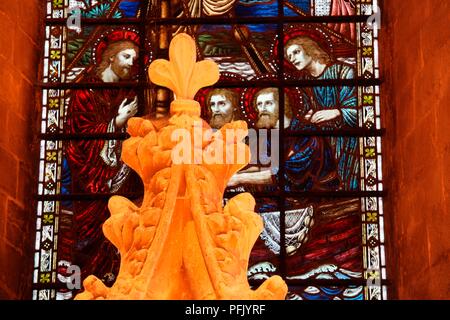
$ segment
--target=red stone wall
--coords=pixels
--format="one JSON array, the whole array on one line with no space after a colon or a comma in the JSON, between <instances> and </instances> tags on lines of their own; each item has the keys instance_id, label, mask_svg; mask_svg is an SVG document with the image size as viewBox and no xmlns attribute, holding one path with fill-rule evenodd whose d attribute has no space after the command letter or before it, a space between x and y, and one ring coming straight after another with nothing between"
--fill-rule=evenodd
<instances>
[{"instance_id":1,"label":"red stone wall","mask_svg":"<svg viewBox=\"0 0 450 320\"><path fill-rule=\"evenodd\" d=\"M385 1L383 10L384 41L384 92L385 96L384 121L387 131L384 143L386 184L389 194L386 200L386 214L390 216L387 227L389 276L392 282L391 298L408 299L450 299L450 126L450 97L449 93L450 41L449 16L450 2L438 0L413 0L409 1L393 0Z\"/></svg>"},{"instance_id":2,"label":"red stone wall","mask_svg":"<svg viewBox=\"0 0 450 320\"><path fill-rule=\"evenodd\" d=\"M40 8L43 2L39 0L16 0L14 1L0 1L0 142L0 299L26 299L31 298L31 280L33 261L33 251L35 216L35 211L33 207L33 197L37 164L37 156L33 142L37 126L36 120L38 116L35 99L35 89L41 44L41 38L42 26L39 22L42 16Z\"/></svg>"}]
</instances>

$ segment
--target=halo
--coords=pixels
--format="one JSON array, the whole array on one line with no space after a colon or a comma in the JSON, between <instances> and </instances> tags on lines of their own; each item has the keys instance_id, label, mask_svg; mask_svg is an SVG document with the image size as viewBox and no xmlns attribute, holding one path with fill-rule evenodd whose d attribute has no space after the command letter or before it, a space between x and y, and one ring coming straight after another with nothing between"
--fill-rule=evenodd
<instances>
[{"instance_id":1,"label":"halo","mask_svg":"<svg viewBox=\"0 0 450 320\"><path fill-rule=\"evenodd\" d=\"M108 46L109 45L114 42L127 40L133 42L140 48L140 38L139 33L136 29L129 27L122 27L113 29L112 29L105 33L94 43L93 56L93 60L96 65L100 65L103 53ZM146 45L146 52L144 58L144 63L147 67L153 56L150 41Z\"/></svg>"},{"instance_id":2,"label":"halo","mask_svg":"<svg viewBox=\"0 0 450 320\"><path fill-rule=\"evenodd\" d=\"M247 123L249 127L256 128L256 124L258 120L258 112L254 105L254 98L257 93L261 90L267 88L278 88L275 86L271 87L269 86L267 87L248 87L243 89L241 94L240 103L241 113L244 119ZM303 97L299 88L295 87L285 88L285 94L287 97L289 105L292 115L292 117L296 117L302 109ZM267 74L258 77L255 79L275 80L276 76L272 74ZM286 103L285 105L285 112L286 110Z\"/></svg>"},{"instance_id":3,"label":"halo","mask_svg":"<svg viewBox=\"0 0 450 320\"><path fill-rule=\"evenodd\" d=\"M208 107L206 99L208 95L211 91L215 89L220 89L216 87L206 87L208 88L203 88L198 91L194 99L200 103L201 109L201 116L206 122L211 117L209 108ZM235 73L225 72L221 72L219 82L221 81L232 82L236 82L241 83L245 81L243 77ZM232 87L234 88L224 88L222 89L233 91L236 93L238 106L237 104L235 107L239 112L239 117L242 118L242 114L239 101L242 92L242 88Z\"/></svg>"},{"instance_id":4,"label":"halo","mask_svg":"<svg viewBox=\"0 0 450 320\"><path fill-rule=\"evenodd\" d=\"M294 38L298 37L305 36L310 38L318 44L320 48L321 48L330 55L330 56L334 61L335 50L331 36L319 26L310 24L297 24L295 25L290 25L284 29L284 36L283 43L285 48L288 41ZM271 60L276 62L278 59L278 34L274 39L273 43L270 50ZM284 60L284 53L283 56L284 70L291 72L299 72L294 66L285 59ZM279 63L274 63L275 67Z\"/></svg>"}]
</instances>

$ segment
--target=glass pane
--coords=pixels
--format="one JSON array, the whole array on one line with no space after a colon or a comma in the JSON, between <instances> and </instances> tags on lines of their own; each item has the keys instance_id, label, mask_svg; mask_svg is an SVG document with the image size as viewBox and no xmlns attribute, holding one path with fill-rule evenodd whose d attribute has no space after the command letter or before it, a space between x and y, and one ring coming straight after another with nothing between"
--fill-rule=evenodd
<instances>
[{"instance_id":1,"label":"glass pane","mask_svg":"<svg viewBox=\"0 0 450 320\"><path fill-rule=\"evenodd\" d=\"M235 9L235 13L236 17L278 17L278 1L266 0L241 0L236 2Z\"/></svg>"},{"instance_id":2,"label":"glass pane","mask_svg":"<svg viewBox=\"0 0 450 320\"><path fill-rule=\"evenodd\" d=\"M350 24L351 28L337 32L322 24L310 23L312 24L289 24L284 27L284 46L285 66L286 78L291 79L329 80L350 79L355 78L357 62L356 57L356 24ZM315 64L311 64L310 61L315 61Z\"/></svg>"},{"instance_id":3,"label":"glass pane","mask_svg":"<svg viewBox=\"0 0 450 320\"><path fill-rule=\"evenodd\" d=\"M172 26L173 35L181 32L185 32L193 36L197 41L199 55L201 58L214 60L219 66L222 76L222 80L229 81L241 81L264 78L266 75L274 74L275 70L270 57L276 33L276 25L272 24L256 24L242 25L238 24L216 25L211 25L190 26L185 27L181 26Z\"/></svg>"},{"instance_id":4,"label":"glass pane","mask_svg":"<svg viewBox=\"0 0 450 320\"><path fill-rule=\"evenodd\" d=\"M137 27L133 25L118 26L110 25L87 25L79 30L73 30L63 26L54 25L46 27L46 34L43 81L52 83L63 82L89 83L96 82L116 82L120 80L137 80L139 73L138 63L139 59L140 35ZM148 40L145 44L144 61L146 67L150 62L154 53L154 49ZM112 73L116 73L116 77L111 78Z\"/></svg>"},{"instance_id":5,"label":"glass pane","mask_svg":"<svg viewBox=\"0 0 450 320\"><path fill-rule=\"evenodd\" d=\"M288 191L334 191L338 190L349 191L382 191L381 180L377 172L379 152L375 143L377 137L347 137L308 136L304 137L293 137L285 138L284 149L286 184L284 188Z\"/></svg>"},{"instance_id":6,"label":"glass pane","mask_svg":"<svg viewBox=\"0 0 450 320\"><path fill-rule=\"evenodd\" d=\"M382 203L381 198L371 197L362 198L362 206L364 214L362 216L364 224L362 229L363 235L362 247L363 251L363 264L365 272L364 277L370 285L367 292L371 299L381 299L381 281L386 279L384 267L385 265L385 255L383 231L384 227L383 224Z\"/></svg>"},{"instance_id":7,"label":"glass pane","mask_svg":"<svg viewBox=\"0 0 450 320\"><path fill-rule=\"evenodd\" d=\"M108 25L110 26L85 25L80 32L60 28L61 32L67 32L67 52L66 57L67 82L92 82L96 76L102 79L102 71L107 70L111 63L112 71L116 72L121 80L133 80L137 78L139 73L138 64L138 60L140 41L138 27L133 25L125 26L120 26ZM145 61L147 65L153 53L150 44L146 43ZM112 61L108 60L113 56L122 52L124 49L129 59L123 54ZM130 70L126 70L118 68L126 66Z\"/></svg>"},{"instance_id":8,"label":"glass pane","mask_svg":"<svg viewBox=\"0 0 450 320\"><path fill-rule=\"evenodd\" d=\"M263 220L264 226L263 231L258 238L252 250L249 263L248 274L248 278L251 280L257 280L266 279L273 275L280 274L280 261L279 257L280 253L280 212L277 199L275 198L256 198L256 203L255 212L259 214Z\"/></svg>"},{"instance_id":9,"label":"glass pane","mask_svg":"<svg viewBox=\"0 0 450 320\"><path fill-rule=\"evenodd\" d=\"M353 279L362 278L363 256L361 245L362 237L360 198L340 199L328 198L314 199L303 198L297 199L287 198L288 208L295 206L302 207L310 212L305 214L300 210L287 210L286 229L286 239L292 239L286 249L288 255L286 259L287 273L287 279L300 280L319 277L316 279ZM321 272L325 274L335 272L334 277L320 277Z\"/></svg>"},{"instance_id":10,"label":"glass pane","mask_svg":"<svg viewBox=\"0 0 450 320\"><path fill-rule=\"evenodd\" d=\"M122 194L131 193L142 193L143 188L142 183L136 172L121 161L121 142L116 140L82 140L78 141L68 141L64 143L65 151L61 169L62 173L61 178L61 194L82 193L118 193Z\"/></svg>"},{"instance_id":11,"label":"glass pane","mask_svg":"<svg viewBox=\"0 0 450 320\"><path fill-rule=\"evenodd\" d=\"M365 300L365 291L363 286L323 286L313 285L311 286L296 287L290 289L286 298L288 300ZM333 272L323 272L322 275L332 276ZM334 273L335 274L339 273L338 271Z\"/></svg>"},{"instance_id":12,"label":"glass pane","mask_svg":"<svg viewBox=\"0 0 450 320\"><path fill-rule=\"evenodd\" d=\"M285 3L284 14L287 16L350 16L358 14L363 15L368 15L372 14L372 1L370 0L342 1L344 0L287 0Z\"/></svg>"},{"instance_id":13,"label":"glass pane","mask_svg":"<svg viewBox=\"0 0 450 320\"><path fill-rule=\"evenodd\" d=\"M148 89L141 96L136 89L123 88L115 89L103 89L89 88L88 84L85 89L60 90L56 89L44 90L48 96L48 101L42 112L42 118L41 133L56 134L65 133L74 135L119 134L126 132L125 118L133 116L141 116L154 112L154 107L150 101L156 97L155 91ZM96 80L92 79L93 83L102 83ZM138 97L142 97L144 101L140 102ZM124 117L125 111L131 111ZM123 108L122 112L118 111Z\"/></svg>"},{"instance_id":14,"label":"glass pane","mask_svg":"<svg viewBox=\"0 0 450 320\"><path fill-rule=\"evenodd\" d=\"M58 274L58 283L63 284L70 282L70 276L74 273L69 268L74 265L81 270L81 282L88 276L92 274L96 276L104 282L108 287L112 285L118 273L120 265L120 257L117 248L110 243L103 234L102 227L103 223L111 216L107 206L108 200L104 200L78 201L65 201L61 202L60 221L59 245L57 270Z\"/></svg>"},{"instance_id":15,"label":"glass pane","mask_svg":"<svg viewBox=\"0 0 450 320\"><path fill-rule=\"evenodd\" d=\"M287 129L294 131L307 131L324 130L329 131L343 129L354 129L362 127L362 118L363 114L358 102L358 87L350 86L334 85L336 86L318 86L312 87L294 88L286 90L287 98L285 105L285 114L287 118L291 120ZM373 120L374 116L373 109L367 109L366 114L372 112L371 114L366 116L366 122L369 127L369 121Z\"/></svg>"},{"instance_id":16,"label":"glass pane","mask_svg":"<svg viewBox=\"0 0 450 320\"><path fill-rule=\"evenodd\" d=\"M278 129L268 127L268 122L277 122L276 116L278 111L269 115L268 110L264 115L263 120L267 122L265 125L262 121L258 122L258 114L254 106L257 101L255 97L255 93L261 93L263 98L265 88L208 88L200 91L196 97L202 108L202 117L215 130L222 128L225 124L234 121L245 121L248 126L248 136L245 140L251 151L251 158L249 164L233 177L229 183L226 191L231 193L242 192L249 192L253 193L262 192L272 192L277 190L277 174L279 163L279 133ZM274 88L270 88L269 97L278 96L278 89ZM229 133L225 132L223 134L227 135Z\"/></svg>"},{"instance_id":17,"label":"glass pane","mask_svg":"<svg viewBox=\"0 0 450 320\"><path fill-rule=\"evenodd\" d=\"M352 85L322 85L324 86L304 87L300 87L285 89L286 95L285 114L287 118L292 119L290 125L287 129L293 131L307 131L324 130L328 131L337 130L352 130L361 128L368 129L381 129L380 124L379 93L374 93L378 86L357 87Z\"/></svg>"},{"instance_id":18,"label":"glass pane","mask_svg":"<svg viewBox=\"0 0 450 320\"><path fill-rule=\"evenodd\" d=\"M79 13L84 18L133 18L138 17L141 0L73 0L69 1L57 0L47 0L47 15L53 18L66 18Z\"/></svg>"},{"instance_id":19,"label":"glass pane","mask_svg":"<svg viewBox=\"0 0 450 320\"><path fill-rule=\"evenodd\" d=\"M64 28L60 26L47 26L45 30L46 41L45 42L44 59L43 82L58 82L64 80L63 76L64 70L63 62L65 59L66 48L64 36Z\"/></svg>"},{"instance_id":20,"label":"glass pane","mask_svg":"<svg viewBox=\"0 0 450 320\"><path fill-rule=\"evenodd\" d=\"M285 189L288 191L319 191L356 190L360 190L360 171L359 138L353 137L333 137L309 136L307 137L290 137L285 139L285 148L284 152L286 180Z\"/></svg>"},{"instance_id":21,"label":"glass pane","mask_svg":"<svg viewBox=\"0 0 450 320\"><path fill-rule=\"evenodd\" d=\"M137 174L121 161L121 148L122 142L119 140L89 140L79 140L47 141L44 156L41 160L43 167L44 174L39 182L39 194L44 195L63 195L91 193L139 193L143 191L142 183Z\"/></svg>"},{"instance_id":22,"label":"glass pane","mask_svg":"<svg viewBox=\"0 0 450 320\"><path fill-rule=\"evenodd\" d=\"M289 24L284 26L284 50L285 62L284 66L287 79L296 80L300 79L307 80L339 80L349 81L356 78L378 78L378 66L376 62L377 36L376 31L365 23L336 23L334 28L324 24L314 23L307 24ZM348 98L350 91L342 98ZM277 57L277 49L274 50L275 58ZM318 63L310 64L311 60ZM278 49L278 44L274 47Z\"/></svg>"}]
</instances>

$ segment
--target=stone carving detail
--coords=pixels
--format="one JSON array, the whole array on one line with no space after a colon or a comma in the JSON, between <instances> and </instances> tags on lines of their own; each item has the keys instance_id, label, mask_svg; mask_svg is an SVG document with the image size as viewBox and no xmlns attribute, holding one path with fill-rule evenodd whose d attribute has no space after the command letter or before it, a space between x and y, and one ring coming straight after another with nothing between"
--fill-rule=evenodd
<instances>
[{"instance_id":1,"label":"stone carving detail","mask_svg":"<svg viewBox=\"0 0 450 320\"><path fill-rule=\"evenodd\" d=\"M152 63L149 70L150 79L156 84L167 87L174 91L176 98L171 105L171 117L165 127L157 126L155 122L141 118L131 118L128 122L128 131L131 137L123 143L122 157L124 162L139 174L144 183L145 193L141 208L124 197L114 196L109 201L111 216L103 226L104 235L119 249L121 256L121 267L115 284L109 288L93 275L84 280L84 291L77 295L75 299L284 299L287 293L287 286L279 276L270 277L256 290L251 289L247 280L248 259L253 245L263 228L262 220L254 211L255 201L249 193L237 195L222 208L223 193L228 179L249 161L249 149L241 140L224 141L226 129L247 131L247 124L241 121L230 123L214 134L206 122L201 120L199 103L191 99L201 87L212 85L219 79L218 65L211 61L196 62L195 41L186 34L180 34L173 39L169 51L170 61L160 59ZM224 150L243 148L245 152L245 163L187 163L177 164L172 161L172 151L178 142L172 139L173 131L183 129L202 141L200 145L191 144L192 156L200 150L203 161L207 150L220 143ZM211 132L212 139L204 139L205 132Z\"/></svg>"}]
</instances>

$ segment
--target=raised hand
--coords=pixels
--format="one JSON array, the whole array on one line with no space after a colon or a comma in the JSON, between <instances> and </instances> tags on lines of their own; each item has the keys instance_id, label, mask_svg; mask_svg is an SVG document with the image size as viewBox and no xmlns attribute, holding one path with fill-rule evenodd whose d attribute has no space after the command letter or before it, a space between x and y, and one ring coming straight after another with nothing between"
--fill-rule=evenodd
<instances>
[{"instance_id":1,"label":"raised hand","mask_svg":"<svg viewBox=\"0 0 450 320\"><path fill-rule=\"evenodd\" d=\"M138 110L137 97L135 97L133 101L127 104L126 105L127 99L127 98L124 99L119 107L117 116L116 116L115 120L115 124L117 128L120 128L124 126L129 118L133 117L137 112Z\"/></svg>"}]
</instances>

